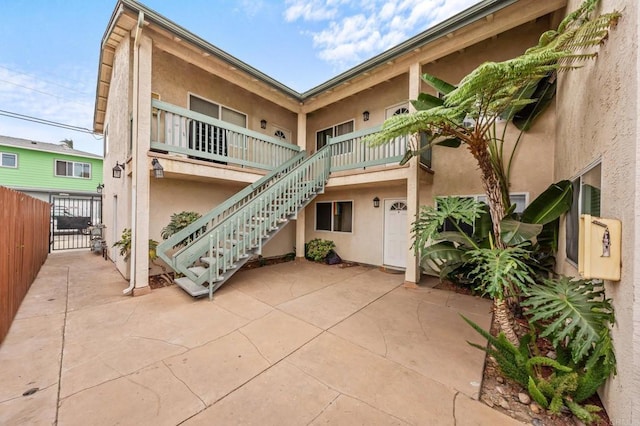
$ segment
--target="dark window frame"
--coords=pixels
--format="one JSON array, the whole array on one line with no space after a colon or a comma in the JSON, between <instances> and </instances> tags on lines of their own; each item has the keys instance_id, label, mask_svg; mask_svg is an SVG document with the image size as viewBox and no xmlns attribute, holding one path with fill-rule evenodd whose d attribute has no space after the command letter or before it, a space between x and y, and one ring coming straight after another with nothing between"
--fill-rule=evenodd
<instances>
[{"instance_id":1,"label":"dark window frame","mask_svg":"<svg viewBox=\"0 0 640 426\"><path fill-rule=\"evenodd\" d=\"M336 200L334 201L326 201L316 202L315 215L315 230L322 232L330 232L353 233L354 221L354 200ZM347 218L349 223L343 223ZM349 216L342 217L343 214Z\"/></svg>"}]
</instances>

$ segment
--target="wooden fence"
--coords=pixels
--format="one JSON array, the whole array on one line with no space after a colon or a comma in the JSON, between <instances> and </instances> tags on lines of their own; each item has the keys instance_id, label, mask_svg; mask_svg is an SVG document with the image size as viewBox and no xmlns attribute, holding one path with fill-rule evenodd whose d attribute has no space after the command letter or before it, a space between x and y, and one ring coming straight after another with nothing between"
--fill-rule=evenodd
<instances>
[{"instance_id":1,"label":"wooden fence","mask_svg":"<svg viewBox=\"0 0 640 426\"><path fill-rule=\"evenodd\" d=\"M49 242L50 210L50 204L24 194L0 186L0 344L4 339L6 335L22 301L36 277L48 254Z\"/></svg>"}]
</instances>

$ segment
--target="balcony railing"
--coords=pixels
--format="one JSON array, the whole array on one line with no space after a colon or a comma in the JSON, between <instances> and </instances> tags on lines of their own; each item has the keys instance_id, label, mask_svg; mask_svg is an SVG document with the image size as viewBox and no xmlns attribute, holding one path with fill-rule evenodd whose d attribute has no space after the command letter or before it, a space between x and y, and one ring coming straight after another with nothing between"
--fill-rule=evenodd
<instances>
[{"instance_id":1,"label":"balcony railing","mask_svg":"<svg viewBox=\"0 0 640 426\"><path fill-rule=\"evenodd\" d=\"M339 171L369 167L382 164L397 163L402 159L407 150L407 137L399 137L388 143L377 146L370 146L366 141L366 137L380 130L380 126L369 128L328 139L331 152L331 171Z\"/></svg>"},{"instance_id":2,"label":"balcony railing","mask_svg":"<svg viewBox=\"0 0 640 426\"><path fill-rule=\"evenodd\" d=\"M260 169L271 170L293 158L301 150L298 146L286 143L263 134L158 100L153 100L151 148L155 150L181 154L192 158L226 164L231 164Z\"/></svg>"},{"instance_id":3,"label":"balcony railing","mask_svg":"<svg viewBox=\"0 0 640 426\"><path fill-rule=\"evenodd\" d=\"M366 142L367 136L377 132L381 129L381 126L369 128L332 138L328 138L331 152L331 172L371 167L372 166L385 164L398 163L403 159L408 149L410 136L404 136L395 138L387 143L377 146L372 146ZM420 152L420 163L431 169L431 148ZM420 141L421 149L427 142L425 137L421 134Z\"/></svg>"}]
</instances>

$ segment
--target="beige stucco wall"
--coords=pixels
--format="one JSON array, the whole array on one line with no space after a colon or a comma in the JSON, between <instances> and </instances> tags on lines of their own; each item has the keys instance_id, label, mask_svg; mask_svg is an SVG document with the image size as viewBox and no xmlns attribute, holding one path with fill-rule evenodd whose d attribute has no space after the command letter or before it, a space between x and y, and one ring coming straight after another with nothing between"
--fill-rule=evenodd
<instances>
[{"instance_id":1,"label":"beige stucco wall","mask_svg":"<svg viewBox=\"0 0 640 426\"><path fill-rule=\"evenodd\" d=\"M383 265L383 251L384 199L406 199L406 183L390 183L383 186L335 190L327 189L325 194L319 195L306 209L306 242L316 238L331 240L336 243L336 252L345 260L374 265ZM316 208L315 203L325 201L353 201L353 225L351 233L341 232L315 231ZM373 197L378 197L381 201L381 207L373 208Z\"/></svg>"},{"instance_id":2,"label":"beige stucco wall","mask_svg":"<svg viewBox=\"0 0 640 426\"><path fill-rule=\"evenodd\" d=\"M247 128L273 136L275 125L290 132L292 138L288 142L296 144L297 136L297 115L257 95L228 82L193 65L183 61L170 54L155 48L153 54L153 79L152 90L161 95L161 100L188 109L188 95L192 94L245 114L247 115ZM267 129L262 130L259 123L262 119L266 120L268 125Z\"/></svg>"},{"instance_id":3,"label":"beige stucco wall","mask_svg":"<svg viewBox=\"0 0 640 426\"><path fill-rule=\"evenodd\" d=\"M321 109L307 114L307 147L310 152L314 152L316 147L316 132L347 121L354 120L354 131L376 126L384 122L384 113L386 108L405 102L409 99L408 74L405 73L384 83L375 86L369 90L364 91ZM369 120L365 122L363 116L363 111L369 111L370 115Z\"/></svg>"},{"instance_id":4,"label":"beige stucco wall","mask_svg":"<svg viewBox=\"0 0 640 426\"><path fill-rule=\"evenodd\" d=\"M106 116L107 133L105 137L105 154L103 172L103 181L105 185L103 193L103 222L106 226L105 235L109 248L110 257L115 263L119 271L128 279L130 273L128 265L118 253L118 248L111 248L114 242L119 240L123 229L131 227L131 216L130 209L131 199L130 195L131 181L129 173L131 168L126 168L120 179L113 179L112 174L112 169L117 162L122 163L128 159L129 126L129 122L131 107L131 74L132 60L131 41L129 37L125 37L124 41L116 48L111 83L109 90L109 101ZM117 196L117 207L114 200Z\"/></svg>"},{"instance_id":5,"label":"beige stucco wall","mask_svg":"<svg viewBox=\"0 0 640 426\"><path fill-rule=\"evenodd\" d=\"M557 100L557 142L555 172L557 178L575 178L590 164L601 159L602 174L601 213L603 217L622 220L622 279L618 282L606 282L607 297L613 299L617 324L612 328L619 374L600 392L608 413L615 425L640 424L640 276L640 245L638 215L640 204L639 186L638 101L640 94L638 84L638 19L639 9L636 0L602 0L600 10L606 12L616 9L623 11L623 17L602 48L596 61L590 61L583 68L560 76ZM564 248L565 231L561 228L561 245L558 257L558 268L563 274L576 275L577 271L566 259ZM571 0L569 10L573 10L580 2Z\"/></svg>"}]
</instances>

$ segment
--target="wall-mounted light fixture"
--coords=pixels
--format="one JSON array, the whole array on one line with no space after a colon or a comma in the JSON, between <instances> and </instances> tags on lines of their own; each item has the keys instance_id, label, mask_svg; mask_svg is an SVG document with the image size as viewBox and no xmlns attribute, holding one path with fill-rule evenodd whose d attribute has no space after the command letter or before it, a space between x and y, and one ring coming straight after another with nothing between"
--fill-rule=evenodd
<instances>
[{"instance_id":1,"label":"wall-mounted light fixture","mask_svg":"<svg viewBox=\"0 0 640 426\"><path fill-rule=\"evenodd\" d=\"M121 178L122 174L122 172L125 168L125 164L124 163L120 164L117 161L116 164L113 168L112 170L112 174L113 178L117 178L117 179Z\"/></svg>"},{"instance_id":2,"label":"wall-mounted light fixture","mask_svg":"<svg viewBox=\"0 0 640 426\"><path fill-rule=\"evenodd\" d=\"M373 200L373 204L374 208L379 208L380 204L380 199L377 197L376 196Z\"/></svg>"},{"instance_id":3,"label":"wall-mounted light fixture","mask_svg":"<svg viewBox=\"0 0 640 426\"><path fill-rule=\"evenodd\" d=\"M164 170L159 161L157 158L153 158L152 163L154 175L155 178L163 178L164 176Z\"/></svg>"},{"instance_id":4,"label":"wall-mounted light fixture","mask_svg":"<svg viewBox=\"0 0 640 426\"><path fill-rule=\"evenodd\" d=\"M364 111L362 115L363 115L363 121L368 121L370 117L370 115L369 111Z\"/></svg>"},{"instance_id":5,"label":"wall-mounted light fixture","mask_svg":"<svg viewBox=\"0 0 640 426\"><path fill-rule=\"evenodd\" d=\"M104 188L104 184L102 183L101 183L97 185L96 190L98 194L102 194Z\"/></svg>"},{"instance_id":6,"label":"wall-mounted light fixture","mask_svg":"<svg viewBox=\"0 0 640 426\"><path fill-rule=\"evenodd\" d=\"M260 122L260 126L262 129L266 129L267 125L267 121L264 119L263 118Z\"/></svg>"}]
</instances>

